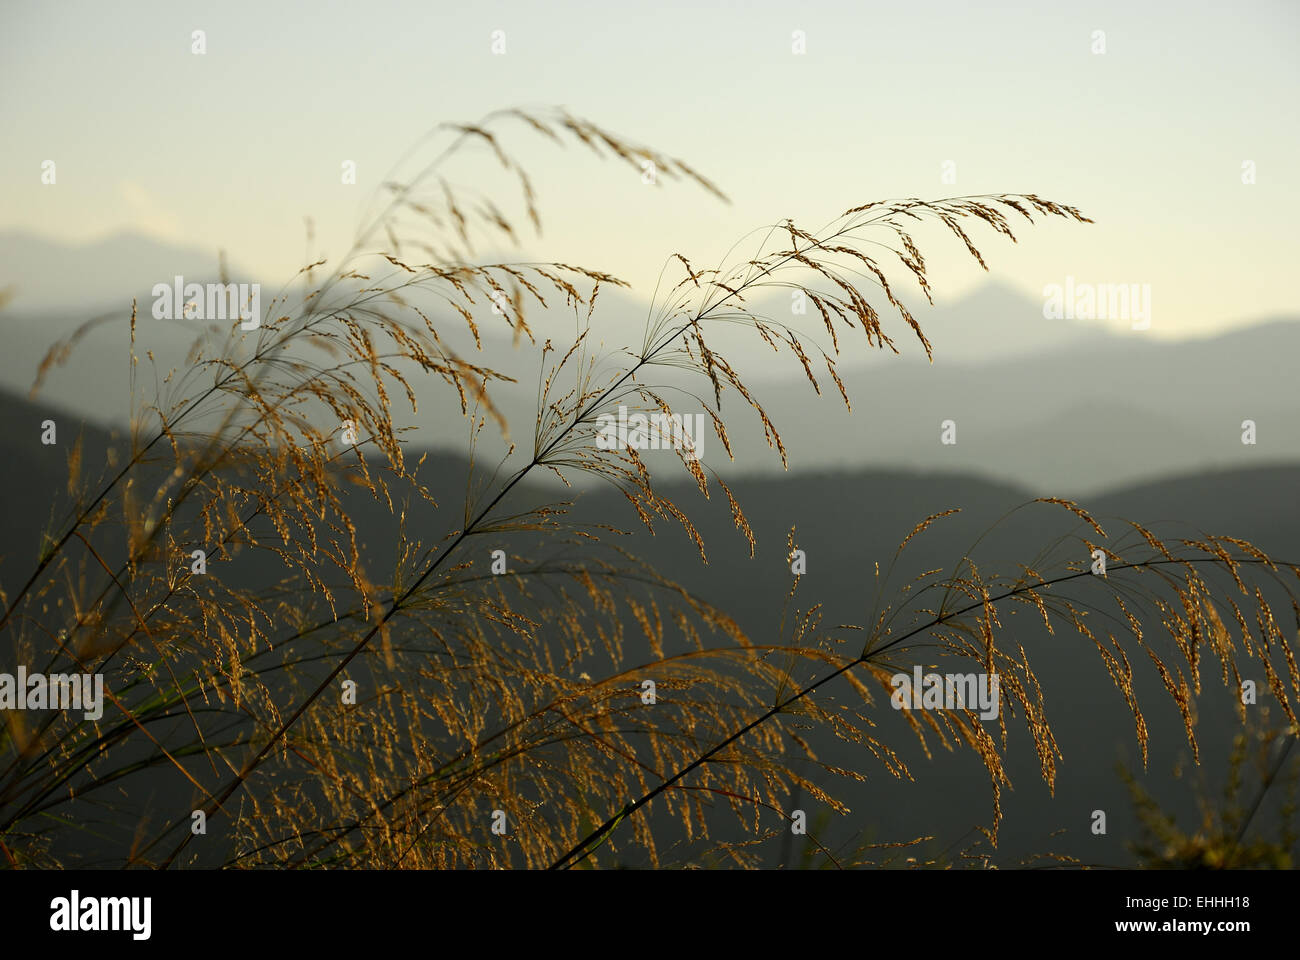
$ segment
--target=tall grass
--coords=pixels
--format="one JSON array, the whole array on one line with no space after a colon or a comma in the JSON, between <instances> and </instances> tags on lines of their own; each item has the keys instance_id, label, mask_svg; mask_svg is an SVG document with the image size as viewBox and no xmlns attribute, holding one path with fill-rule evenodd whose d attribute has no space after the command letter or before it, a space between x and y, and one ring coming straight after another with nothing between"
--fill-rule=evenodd
<instances>
[{"instance_id":1,"label":"tall grass","mask_svg":"<svg viewBox=\"0 0 1300 960\"><path fill-rule=\"evenodd\" d=\"M706 270L677 254L678 281L657 297L640 347L602 352L591 332L601 290L626 285L607 273L561 263L475 263L475 243L517 240L514 216L541 227L531 181L505 144L517 133L583 145L599 156L722 194L686 164L565 113L500 112L475 125L439 127L429 163L408 181L388 184L348 254L332 265L316 261L270 303L254 336L214 327L198 338L184 368L140 387L137 314L129 315L134 412L128 440L102 477L89 477L78 446L69 453L69 508L21 583L5 584L1 670L94 671L105 676L110 705L97 723L70 712L5 712L0 758L0 850L9 865L368 867L549 866L602 863L760 862L763 841L783 832L793 791L840 810L831 778L863 779L867 764L909 778L905 761L874 729L895 670L910 670L919 649L999 673L1004 704L993 731L971 710L904 713L920 742L969 747L984 761L994 793L988 840L996 844L1010 715L1026 724L1049 785L1059 756L1030 656L1003 632L998 611L1028 604L1049 628L1092 641L1126 700L1145 756L1147 735L1129 654L1151 658L1196 744L1193 704L1207 650L1226 684L1240 681L1240 661L1258 660L1289 723L1300 673L1272 606L1284 595L1298 614L1290 567L1229 536L1166 543L1138 524L1114 539L1077 504L1048 500L1031 508L1072 512L1077 533L1008 577L978 570L969 556L896 591L886 570L879 604L866 625L828 628L792 587L781 629L749 637L728 614L619 549L609 529L575 523L569 501L536 503L534 477L591 475L620 489L645 525L679 523L703 556L704 544L685 507L667 499L635 447L601 450L596 440L602 413L706 411L720 445L731 452L722 396L738 396L784 464L789 461L778 429L713 340L715 331L740 325L782 353L813 389L850 403L837 369L842 357L927 340L893 273L930 298L926 261L912 232L948 231L984 266L972 234L981 229L1014 241L1013 223L1047 216L1090 223L1077 209L1029 194L863 203L815 232L786 221L764 228L736 260ZM477 436L507 429L492 392L510 378L482 350L481 324L500 323L539 363L538 407L530 444L493 469L475 459L463 506L449 527L417 463L408 463L397 410L415 406L415 383L439 382ZM444 172L474 144L518 185L515 205L454 186ZM820 328L814 332L753 312L754 294L775 289L803 294ZM701 495L720 491L752 553L755 538L739 501L712 466L678 452ZM839 769L817 760L802 729L818 727L861 746L862 769ZM565 349L537 342L527 317L558 302L574 314L579 330ZM362 497L382 506L399 532L377 550L355 521ZM694 375L700 391L680 393L653 380L665 368ZM852 704L822 702L813 694L842 677L857 695ZM483 561L488 549L510 544L509 571L494 574ZM1069 595L1074 586L1107 591L1109 612ZM274 582L247 582L259 555L282 571ZM749 840L713 839L720 809ZM53 349L36 383L74 348L84 329ZM1107 577L1089 573L1094 549L1108 556ZM1144 634L1144 616L1158 619L1163 646ZM475 351L456 351L453 329L474 338ZM192 550L206 550L208 571L194 572ZM492 832L494 811L505 812L506 834ZM925 518L898 550L941 518ZM870 862L869 848L843 862Z\"/></svg>"}]
</instances>

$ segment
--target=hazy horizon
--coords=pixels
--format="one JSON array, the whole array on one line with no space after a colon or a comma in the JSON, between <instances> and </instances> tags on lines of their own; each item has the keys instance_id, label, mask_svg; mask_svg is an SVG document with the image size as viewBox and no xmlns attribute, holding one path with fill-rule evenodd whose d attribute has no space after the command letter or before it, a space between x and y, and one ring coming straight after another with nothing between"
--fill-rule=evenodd
<instances>
[{"instance_id":1,"label":"hazy horizon","mask_svg":"<svg viewBox=\"0 0 1300 960\"><path fill-rule=\"evenodd\" d=\"M0 154L0 230L27 230L63 243L88 243L128 231L229 258L273 284L318 255L339 257L384 176L436 123L473 122L493 110L560 104L631 139L684 159L728 193L728 206L688 183L646 186L635 172L570 146L561 151L519 125L502 128L503 141L535 179L545 233L523 233L527 255L589 265L625 278L647 300L663 264L676 252L709 266L750 231L788 217L814 229L852 205L889 198L1032 192L1080 207L1096 224L1025 226L1018 243L985 250L993 278L1031 298L1069 276L1083 283L1148 283L1152 291L1152 340L1214 332L1292 310L1288 255L1300 193L1286 176L1300 147L1295 125L1283 124L1300 71L1292 46L1300 16L1293 5L1265 3L1228 18L1211 8L1182 8L1177 18L1126 4L1097 3L1063 12L1015 2L978 8L951 1L900 8L831 3L705 6L666 4L616 15L580 1L519 9L499 2L455 9L404 2L374 3L344 31L330 29L332 5L299 11L239 2L218 5L137 3L129 20L100 5L72 2L58 21L42 19L38 3L12 3L2 14L0 80L10 92L0 111L8 136ZM940 298L958 298L988 279L951 238L929 228L919 232ZM356 162L356 185L340 182L343 162ZM460 166L461 180L480 180L487 167ZM304 217L315 222L316 244L306 249ZM46 160L56 162L56 183L41 183ZM193 31L204 30L204 54L193 54Z\"/></svg>"}]
</instances>

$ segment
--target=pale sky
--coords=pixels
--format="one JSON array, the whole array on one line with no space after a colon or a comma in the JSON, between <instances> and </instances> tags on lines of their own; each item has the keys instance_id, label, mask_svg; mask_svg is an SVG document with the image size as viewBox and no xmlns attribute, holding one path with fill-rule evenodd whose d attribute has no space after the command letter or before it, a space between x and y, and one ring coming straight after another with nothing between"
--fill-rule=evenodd
<instances>
[{"instance_id":1,"label":"pale sky","mask_svg":"<svg viewBox=\"0 0 1300 960\"><path fill-rule=\"evenodd\" d=\"M676 251L707 265L750 229L787 217L814 229L852 205L895 197L1031 192L1080 207L1096 225L1053 223L1023 229L1018 246L990 238L983 249L996 278L1041 301L1046 283L1150 283L1153 337L1200 335L1273 314L1293 313L1294 239L1300 206L1297 184L1300 6L1290 2L1198 3L742 2L382 2L4 2L0 14L0 226L82 243L125 229L216 251L270 281L293 273L305 256L303 217L315 218L319 250L335 256L347 248L361 210L390 166L438 121L474 121L494 108L560 106L692 164L733 198L727 207L688 185L648 188L632 170L569 147L562 151L519 128L506 142L535 177L546 233L527 254L609 270L648 299L665 258ZM984 277L944 233L919 232L939 294L959 295ZM357 162L358 185L340 184L342 161ZM57 162L57 184L40 183L45 160ZM193 55L191 33L206 31L207 54ZM492 54L492 31L505 31L506 54ZM956 163L956 185L941 182L944 161ZM1242 184L1244 161L1254 162L1257 183ZM806 35L806 54L791 52L796 29ZM457 180L473 183L476 169L462 164ZM1104 31L1105 53L1092 53L1097 30Z\"/></svg>"}]
</instances>

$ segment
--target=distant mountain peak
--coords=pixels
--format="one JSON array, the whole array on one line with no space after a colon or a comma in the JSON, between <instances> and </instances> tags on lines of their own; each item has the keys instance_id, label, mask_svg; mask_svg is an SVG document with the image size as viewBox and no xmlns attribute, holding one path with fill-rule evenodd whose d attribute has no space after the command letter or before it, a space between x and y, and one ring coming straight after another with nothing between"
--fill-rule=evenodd
<instances>
[{"instance_id":1,"label":"distant mountain peak","mask_svg":"<svg viewBox=\"0 0 1300 960\"><path fill-rule=\"evenodd\" d=\"M147 293L155 283L168 281L178 274L201 282L217 278L219 266L218 250L176 243L135 230L121 230L94 240L75 242L45 236L33 230L0 230L0 287L13 286L14 294L10 309L28 311L70 310L81 311L124 302ZM232 277L248 275L233 264L229 265Z\"/></svg>"}]
</instances>

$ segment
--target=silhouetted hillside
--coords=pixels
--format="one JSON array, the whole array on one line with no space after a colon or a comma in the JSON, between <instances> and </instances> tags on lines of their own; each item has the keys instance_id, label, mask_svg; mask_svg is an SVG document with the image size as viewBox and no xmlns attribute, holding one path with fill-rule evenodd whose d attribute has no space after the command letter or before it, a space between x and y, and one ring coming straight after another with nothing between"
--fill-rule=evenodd
<instances>
[{"instance_id":1,"label":"silhouetted hillside","mask_svg":"<svg viewBox=\"0 0 1300 960\"><path fill-rule=\"evenodd\" d=\"M1032 498L1024 489L967 475L897 470L849 470L771 477L731 476L730 483L752 525L759 544L752 559L719 490L706 502L692 483L674 483L661 488L692 516L707 546L707 566L679 526L660 520L653 536L643 530L627 500L612 490L582 492L572 515L574 521L613 524L630 531L621 545L652 562L661 572L730 613L757 642L779 641L785 600L792 582L785 539L792 526L809 565L794 604L822 604L824 625L869 623L879 601L893 601L904 584L925 570L948 569L974 546L981 572L1015 574L1022 563L1037 565L1079 522L1059 508L1039 504L1016 510ZM1051 848L1094 863L1127 863L1124 843L1136 834L1129 798L1114 770L1119 759L1139 764L1132 720L1090 642L1062 631L1048 637L1034 612L1007 608L1003 621L1030 653L1043 686L1063 758L1054 801L1039 777L1032 743L1012 724L1012 791L1003 799L1007 816L1001 853L1011 858ZM822 760L868 774L866 783L844 782L838 786L853 815L833 820L829 837L836 844L864 834L880 841L935 835L930 852L943 850L989 819L991 797L984 770L969 751L923 758L901 717L880 701L880 734L913 764L917 784L896 782L857 748L823 735L812 741ZM1200 531L1246 537L1284 560L1300 561L1300 512L1295 509L1300 467L1272 467L1197 474L1113 490L1082 501L1109 531L1121 531L1120 517L1136 520L1167 536L1200 536ZM38 553L42 530L65 515L67 454L81 427L74 416L6 395L0 403L5 470L0 585L8 592L20 585ZM1150 664L1136 660L1139 694L1148 697L1152 745L1147 787L1171 807L1189 814L1191 797L1170 772L1186 746L1177 709L1162 695ZM410 500L407 523L427 544L462 524L467 461L432 453L419 472L440 503L436 510ZM1211 781L1222 774L1220 766L1236 720L1211 668L1199 705L1203 760ZM348 502L360 539L378 569L393 556L398 521L366 495L357 493ZM287 573L265 555L250 554L219 572L253 586L276 582ZM875 566L887 571L897 545L922 518L952 508L961 509L912 541L878 596ZM111 437L95 427L84 429L83 474L106 472ZM511 495L508 512L560 495L552 485L522 485ZM486 569L489 551L502 542L487 536L468 544L466 558ZM1107 809L1112 827L1107 837L1090 836L1086 819L1093 809ZM1084 582L1070 594L1101 604L1104 587ZM49 417L58 421L58 444L40 444L41 422ZM631 664L644 654L632 639L626 651ZM852 694L829 684L819 698ZM573 668L599 673L600 659ZM1055 559L1084 557L1056 548Z\"/></svg>"}]
</instances>

